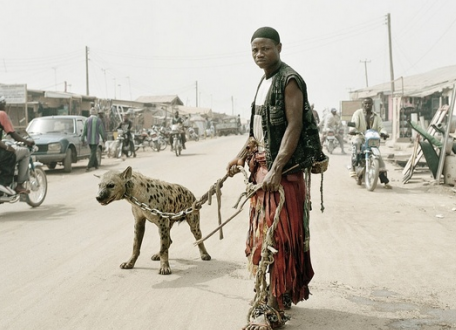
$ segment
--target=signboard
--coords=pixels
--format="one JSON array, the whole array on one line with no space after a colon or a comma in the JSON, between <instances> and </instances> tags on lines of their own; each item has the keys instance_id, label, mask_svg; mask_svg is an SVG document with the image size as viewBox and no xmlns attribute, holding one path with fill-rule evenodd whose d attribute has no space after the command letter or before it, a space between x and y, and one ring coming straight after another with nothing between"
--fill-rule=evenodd
<instances>
[{"instance_id":1,"label":"signboard","mask_svg":"<svg viewBox=\"0 0 456 330\"><path fill-rule=\"evenodd\" d=\"M7 104L25 104L27 100L27 85L25 84L20 84L8 85L0 84L0 96L4 96L6 99Z\"/></svg>"}]
</instances>

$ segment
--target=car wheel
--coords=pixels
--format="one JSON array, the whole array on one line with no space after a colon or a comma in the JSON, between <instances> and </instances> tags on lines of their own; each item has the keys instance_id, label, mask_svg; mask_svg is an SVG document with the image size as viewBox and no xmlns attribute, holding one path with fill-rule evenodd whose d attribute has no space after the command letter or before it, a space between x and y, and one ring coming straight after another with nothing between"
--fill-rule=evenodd
<instances>
[{"instance_id":1,"label":"car wheel","mask_svg":"<svg viewBox=\"0 0 456 330\"><path fill-rule=\"evenodd\" d=\"M72 171L72 153L71 149L68 149L66 153L65 160L64 158L63 164L64 168L64 172L69 173Z\"/></svg>"},{"instance_id":2,"label":"car wheel","mask_svg":"<svg viewBox=\"0 0 456 330\"><path fill-rule=\"evenodd\" d=\"M47 167L50 169L55 169L57 164L57 162L52 162L48 164L47 163Z\"/></svg>"}]
</instances>

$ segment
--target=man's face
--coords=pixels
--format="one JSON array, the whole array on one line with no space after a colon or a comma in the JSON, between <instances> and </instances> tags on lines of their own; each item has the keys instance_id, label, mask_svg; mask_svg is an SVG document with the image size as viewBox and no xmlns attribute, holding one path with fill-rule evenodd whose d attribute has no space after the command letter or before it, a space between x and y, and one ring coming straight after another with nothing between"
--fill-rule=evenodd
<instances>
[{"instance_id":1,"label":"man's face","mask_svg":"<svg viewBox=\"0 0 456 330\"><path fill-rule=\"evenodd\" d=\"M273 40L266 38L255 38L251 44L252 56L256 64L262 69L266 69L274 67L280 59L281 45L280 43L276 45Z\"/></svg>"},{"instance_id":2,"label":"man's face","mask_svg":"<svg viewBox=\"0 0 456 330\"><path fill-rule=\"evenodd\" d=\"M373 102L371 99L365 99L363 102L363 107L366 111L370 111L372 110Z\"/></svg>"}]
</instances>

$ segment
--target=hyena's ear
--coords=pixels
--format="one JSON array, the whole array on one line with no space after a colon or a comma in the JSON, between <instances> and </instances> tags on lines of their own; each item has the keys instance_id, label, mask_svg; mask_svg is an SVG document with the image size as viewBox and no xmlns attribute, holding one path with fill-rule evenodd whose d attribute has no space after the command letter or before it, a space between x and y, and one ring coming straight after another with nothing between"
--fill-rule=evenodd
<instances>
[{"instance_id":1,"label":"hyena's ear","mask_svg":"<svg viewBox=\"0 0 456 330\"><path fill-rule=\"evenodd\" d=\"M121 177L124 179L130 179L130 178L132 174L132 169L129 165L124 171L124 172L121 173Z\"/></svg>"}]
</instances>

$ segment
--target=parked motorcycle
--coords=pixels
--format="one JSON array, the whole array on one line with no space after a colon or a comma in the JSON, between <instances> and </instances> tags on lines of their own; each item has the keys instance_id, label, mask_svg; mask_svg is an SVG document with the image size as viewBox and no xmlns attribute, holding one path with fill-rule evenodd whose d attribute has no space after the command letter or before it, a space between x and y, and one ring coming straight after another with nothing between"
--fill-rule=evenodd
<instances>
[{"instance_id":1,"label":"parked motorcycle","mask_svg":"<svg viewBox=\"0 0 456 330\"><path fill-rule=\"evenodd\" d=\"M180 156L183 147L182 136L181 138L182 130L182 126L179 124L174 124L172 125L171 126L171 131L170 133L173 139L173 144L172 146L176 156Z\"/></svg>"},{"instance_id":2,"label":"parked motorcycle","mask_svg":"<svg viewBox=\"0 0 456 330\"><path fill-rule=\"evenodd\" d=\"M355 169L357 184L360 185L364 182L367 190L374 191L377 185L379 174L379 159L381 154L379 149L380 145L381 137L379 133L373 129L369 129L364 133L357 131L348 133L351 135L358 135L362 137L363 141L361 145L361 150L353 150L352 154L356 157L356 164ZM385 135L383 136L385 139L389 136ZM354 144L352 148L357 148Z\"/></svg>"},{"instance_id":3,"label":"parked motorcycle","mask_svg":"<svg viewBox=\"0 0 456 330\"><path fill-rule=\"evenodd\" d=\"M46 196L47 192L47 178L45 172L42 168L43 164L34 160L30 156L29 171L29 180L24 183L26 189L27 189L31 192L27 194L21 194L9 195L0 191L0 204L6 203L25 202L32 207L36 207L40 206L43 202ZM8 187L14 191L16 187L17 183L18 169L18 164L16 163L14 175L12 184ZM38 146L34 146L30 148L32 153L38 150Z\"/></svg>"},{"instance_id":4,"label":"parked motorcycle","mask_svg":"<svg viewBox=\"0 0 456 330\"><path fill-rule=\"evenodd\" d=\"M153 150L158 152L163 149L161 149L161 143L159 138L158 129L154 126L148 131L151 139L151 146Z\"/></svg>"}]
</instances>

